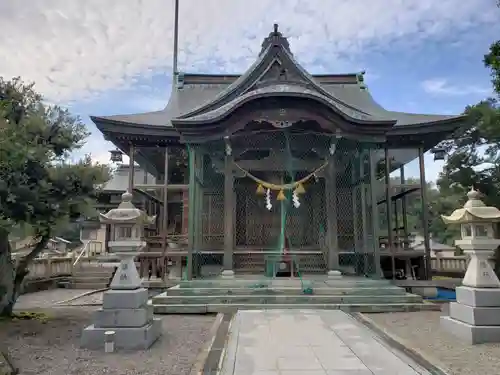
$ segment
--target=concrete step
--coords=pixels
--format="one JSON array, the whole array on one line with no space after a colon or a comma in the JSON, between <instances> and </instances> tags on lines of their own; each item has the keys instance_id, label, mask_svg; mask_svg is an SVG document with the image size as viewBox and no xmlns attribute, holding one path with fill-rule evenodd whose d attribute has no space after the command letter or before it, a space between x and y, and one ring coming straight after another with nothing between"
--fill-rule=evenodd
<instances>
[{"instance_id":1,"label":"concrete step","mask_svg":"<svg viewBox=\"0 0 500 375\"><path fill-rule=\"evenodd\" d=\"M312 309L335 310L342 310L348 312L375 313L390 312L436 311L440 311L440 305L429 303L405 303L383 304L374 304L370 303L366 304L288 304L212 304L194 304L190 305L180 304L171 305L171 304L154 305L154 314L200 314L224 312L234 312L238 310L261 310L284 309L300 309L307 310Z\"/></svg>"},{"instance_id":2,"label":"concrete step","mask_svg":"<svg viewBox=\"0 0 500 375\"><path fill-rule=\"evenodd\" d=\"M300 295L222 295L202 295L180 296L170 296L163 293L156 296L152 299L154 305L183 304L243 304L280 304L284 305L309 304L383 304L406 303L421 303L423 297L411 294L397 295L380 295L376 296L368 295L308 295L304 294Z\"/></svg>"},{"instance_id":3,"label":"concrete step","mask_svg":"<svg viewBox=\"0 0 500 375\"><path fill-rule=\"evenodd\" d=\"M168 289L167 296L181 296L204 295L289 295L304 295L303 288L297 287L267 288L181 288L177 286ZM405 289L394 286L389 286L384 288L374 287L348 288L339 288L317 287L313 287L313 295L330 295L334 296L351 295L406 295Z\"/></svg>"}]
</instances>

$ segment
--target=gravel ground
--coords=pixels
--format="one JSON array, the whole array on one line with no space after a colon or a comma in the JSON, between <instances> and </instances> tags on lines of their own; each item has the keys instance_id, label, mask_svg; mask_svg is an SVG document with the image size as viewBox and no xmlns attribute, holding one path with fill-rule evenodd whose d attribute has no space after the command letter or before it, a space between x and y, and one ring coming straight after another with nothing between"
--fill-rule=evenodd
<instances>
[{"instance_id":1,"label":"gravel ground","mask_svg":"<svg viewBox=\"0 0 500 375\"><path fill-rule=\"evenodd\" d=\"M17 301L15 307L16 310L30 309L37 308L47 308L52 306L59 302L64 301L90 291L92 290L71 289L57 288L59 289L54 289L25 294L20 296Z\"/></svg>"},{"instance_id":2,"label":"gravel ground","mask_svg":"<svg viewBox=\"0 0 500 375\"><path fill-rule=\"evenodd\" d=\"M401 339L404 345L415 349L424 355L431 362L448 371L450 375L491 375L499 373L500 363L500 344L467 345L441 328L439 322L439 318L442 313L434 311L425 311L423 312L368 314L363 314L390 334Z\"/></svg>"},{"instance_id":3,"label":"gravel ground","mask_svg":"<svg viewBox=\"0 0 500 375\"><path fill-rule=\"evenodd\" d=\"M101 374L112 375L130 375L135 374L160 375L187 375L194 364L197 356L204 344L210 339L209 331L215 319L215 316L162 316L163 336L147 351L108 354L98 351L88 351L79 347L79 339L83 328L91 322L91 312L97 308L82 307L43 309L52 318L45 324L38 321L20 321L0 322L0 343L6 344L15 363L20 369L20 373L24 375L97 375Z\"/></svg>"},{"instance_id":4,"label":"gravel ground","mask_svg":"<svg viewBox=\"0 0 500 375\"><path fill-rule=\"evenodd\" d=\"M72 301L70 301L64 304L64 305L69 306L79 306L102 305L103 292L99 292L84 296L83 296Z\"/></svg>"}]
</instances>

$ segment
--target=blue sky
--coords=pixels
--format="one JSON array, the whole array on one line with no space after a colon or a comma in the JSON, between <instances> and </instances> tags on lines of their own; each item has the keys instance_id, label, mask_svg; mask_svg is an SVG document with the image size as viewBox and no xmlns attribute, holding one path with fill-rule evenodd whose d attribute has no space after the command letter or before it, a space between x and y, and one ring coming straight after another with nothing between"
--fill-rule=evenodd
<instances>
[{"instance_id":1,"label":"blue sky","mask_svg":"<svg viewBox=\"0 0 500 375\"><path fill-rule=\"evenodd\" d=\"M274 22L279 22L281 31L288 37L295 56L310 73L343 73L367 70L366 82L374 98L387 109L412 112L452 114L462 112L465 106L491 95L490 73L483 67L482 58L491 42L500 36L500 10L495 7L495 0L252 0L180 0L180 45L179 68L185 72L218 73L241 73L250 65L258 52L263 38L271 31ZM88 119L89 115L121 114L162 109L167 104L171 81L173 0L38 0L27 7L20 1L0 0L0 22L8 32L0 34L0 75L8 78L19 75L28 81L33 81L49 102L67 106L82 117L93 134L82 152L90 152L97 161L108 162L107 150L113 147L106 142ZM435 180L443 165L426 158L428 179ZM416 163L411 163L407 174L418 176Z\"/></svg>"}]
</instances>

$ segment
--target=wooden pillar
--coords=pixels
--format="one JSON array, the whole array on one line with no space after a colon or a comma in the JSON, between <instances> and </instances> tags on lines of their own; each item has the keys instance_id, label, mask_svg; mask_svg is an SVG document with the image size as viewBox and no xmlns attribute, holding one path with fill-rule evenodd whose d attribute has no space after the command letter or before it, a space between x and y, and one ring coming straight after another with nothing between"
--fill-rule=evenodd
<instances>
[{"instance_id":1,"label":"wooden pillar","mask_svg":"<svg viewBox=\"0 0 500 375\"><path fill-rule=\"evenodd\" d=\"M142 209L148 213L148 215L150 215L149 204L150 200L145 194L142 198ZM143 184L147 184L148 182L148 178L147 180L148 173L147 168L143 168Z\"/></svg>"},{"instance_id":2,"label":"wooden pillar","mask_svg":"<svg viewBox=\"0 0 500 375\"><path fill-rule=\"evenodd\" d=\"M399 247L400 242L399 233L399 226L398 213L399 215L398 208L398 200L394 200L394 217L395 241L397 245L396 247Z\"/></svg>"},{"instance_id":3,"label":"wooden pillar","mask_svg":"<svg viewBox=\"0 0 500 375\"><path fill-rule=\"evenodd\" d=\"M424 159L424 152L423 147L420 147L418 152L419 154L420 183L421 200L422 208L422 223L424 239L425 257L424 256L425 268L425 276L426 280L430 280L432 278L431 263L430 243L429 222L429 216L426 186L425 166Z\"/></svg>"},{"instance_id":4,"label":"wooden pillar","mask_svg":"<svg viewBox=\"0 0 500 375\"><path fill-rule=\"evenodd\" d=\"M407 198L405 194L402 198L402 218L403 232L406 242L408 239L409 234L408 229L407 206ZM405 175L404 166L401 166L400 168L401 184L406 184L406 180Z\"/></svg>"},{"instance_id":5,"label":"wooden pillar","mask_svg":"<svg viewBox=\"0 0 500 375\"><path fill-rule=\"evenodd\" d=\"M370 175L370 189L371 211L372 240L372 245L374 257L376 279L382 276L380 257L379 230L380 230L379 221L379 213L377 201L377 192L378 184L375 153L377 151L374 149L370 149L369 153Z\"/></svg>"},{"instance_id":6,"label":"wooden pillar","mask_svg":"<svg viewBox=\"0 0 500 375\"><path fill-rule=\"evenodd\" d=\"M204 245L203 228L203 217L205 216L204 207L204 189L203 185L204 181L204 155L201 151L197 151L195 160L196 166L195 170L197 174L196 183L196 201L195 205L196 209L195 222L195 228L196 242L195 240L196 251L200 251Z\"/></svg>"},{"instance_id":7,"label":"wooden pillar","mask_svg":"<svg viewBox=\"0 0 500 375\"><path fill-rule=\"evenodd\" d=\"M188 233L189 219L188 211L189 213L189 187L187 190L183 190L182 193L182 233L183 235L187 235Z\"/></svg>"},{"instance_id":8,"label":"wooden pillar","mask_svg":"<svg viewBox=\"0 0 500 375\"><path fill-rule=\"evenodd\" d=\"M234 276L233 265L234 237L234 205L235 201L234 196L234 185L233 162L233 157L231 154L230 149L227 149L225 157L224 178L224 256L222 277L230 277Z\"/></svg>"},{"instance_id":9,"label":"wooden pillar","mask_svg":"<svg viewBox=\"0 0 500 375\"><path fill-rule=\"evenodd\" d=\"M132 194L133 194L134 184L134 174L135 154L135 148L133 144L130 144L129 153L129 167L128 192Z\"/></svg>"},{"instance_id":10,"label":"wooden pillar","mask_svg":"<svg viewBox=\"0 0 500 375\"><path fill-rule=\"evenodd\" d=\"M194 220L196 214L195 199L196 190L195 183L196 185L195 170L195 151L192 146L188 146L189 162L188 160L189 170L189 191L188 223L188 238L187 261L187 271L186 275L188 280L191 280L193 277L193 254L195 245L195 241Z\"/></svg>"},{"instance_id":11,"label":"wooden pillar","mask_svg":"<svg viewBox=\"0 0 500 375\"><path fill-rule=\"evenodd\" d=\"M386 215L388 235L388 242L389 250L391 258L391 263L392 279L395 279L396 273L395 261L394 252L394 241L391 208L391 189L390 179L391 167L389 151L387 145L384 150L385 152L385 188L386 210Z\"/></svg>"},{"instance_id":12,"label":"wooden pillar","mask_svg":"<svg viewBox=\"0 0 500 375\"><path fill-rule=\"evenodd\" d=\"M325 175L325 195L327 214L327 226L326 231L327 237L328 259L328 273L329 277L340 277L339 264L338 237L337 203L336 169L335 156L333 155L329 157L329 162L326 168Z\"/></svg>"},{"instance_id":13,"label":"wooden pillar","mask_svg":"<svg viewBox=\"0 0 500 375\"><path fill-rule=\"evenodd\" d=\"M360 202L361 206L362 236L362 246L364 266L364 274L367 275L370 273L369 267L368 250L368 232L367 217L366 204L367 206L366 197L366 189L365 162L366 158L365 157L366 153L362 151L360 155L359 164L360 186L361 193Z\"/></svg>"},{"instance_id":14,"label":"wooden pillar","mask_svg":"<svg viewBox=\"0 0 500 375\"><path fill-rule=\"evenodd\" d=\"M360 185L359 177L357 174L358 164L358 160L356 156L352 162L351 179L352 192L351 190L352 203L353 223L353 235L354 241L353 241L355 253L361 252L360 241L360 219L358 213L359 213L358 206L359 208L358 196L358 192L360 189L359 183Z\"/></svg>"},{"instance_id":15,"label":"wooden pillar","mask_svg":"<svg viewBox=\"0 0 500 375\"><path fill-rule=\"evenodd\" d=\"M169 160L169 152L168 147L165 147L164 171L163 190L163 200L162 223L162 246L163 254L165 255L167 247L168 225L168 186L169 164L168 166Z\"/></svg>"}]
</instances>

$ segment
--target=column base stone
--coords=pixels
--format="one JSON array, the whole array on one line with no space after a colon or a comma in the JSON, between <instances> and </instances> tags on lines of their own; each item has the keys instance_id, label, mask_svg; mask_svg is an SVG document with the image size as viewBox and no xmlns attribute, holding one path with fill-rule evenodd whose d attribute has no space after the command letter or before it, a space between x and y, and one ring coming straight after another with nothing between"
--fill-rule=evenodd
<instances>
[{"instance_id":1,"label":"column base stone","mask_svg":"<svg viewBox=\"0 0 500 375\"><path fill-rule=\"evenodd\" d=\"M221 274L221 277L227 279L229 279L234 278L234 274L235 275L233 270L223 270Z\"/></svg>"},{"instance_id":2,"label":"column base stone","mask_svg":"<svg viewBox=\"0 0 500 375\"><path fill-rule=\"evenodd\" d=\"M329 272L328 270L327 277L330 279L341 279L342 277L342 275L340 271L336 270L330 270Z\"/></svg>"}]
</instances>

